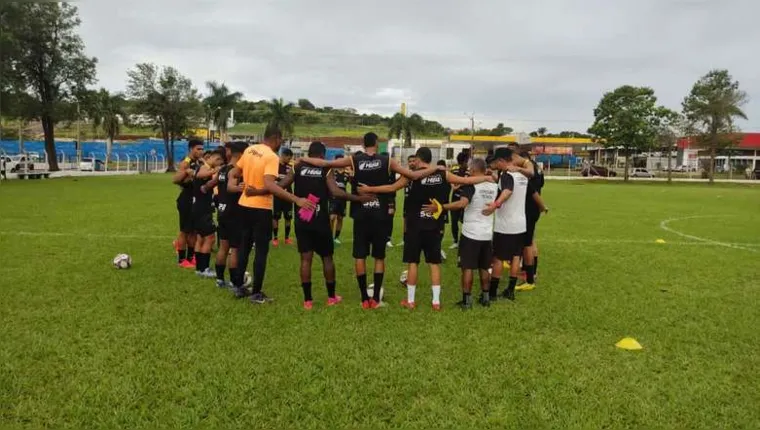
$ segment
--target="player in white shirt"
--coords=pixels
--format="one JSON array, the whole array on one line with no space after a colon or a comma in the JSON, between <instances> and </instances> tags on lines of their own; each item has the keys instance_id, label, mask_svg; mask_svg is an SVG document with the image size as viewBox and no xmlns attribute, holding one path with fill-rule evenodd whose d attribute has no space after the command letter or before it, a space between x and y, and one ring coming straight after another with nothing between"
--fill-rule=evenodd
<instances>
[{"instance_id":1,"label":"player in white shirt","mask_svg":"<svg viewBox=\"0 0 760 430\"><path fill-rule=\"evenodd\" d=\"M504 290L503 297L514 301L514 293L519 271L519 263L525 244L525 234L527 230L527 223L525 213L525 201L529 191L528 177L519 172L513 160L513 151L507 148L498 148L494 153L491 167L501 172L498 183L499 187L499 195L497 199L482 211L485 216L495 213L493 244L493 251L494 255L489 293L491 299L496 299L504 261L510 262L510 275L508 287Z\"/></svg>"},{"instance_id":2,"label":"player in white shirt","mask_svg":"<svg viewBox=\"0 0 760 430\"><path fill-rule=\"evenodd\" d=\"M485 182L474 185L467 185L458 189L458 200L443 206L444 210L455 211L463 209L463 221L458 249L459 254L458 262L462 271L461 280L463 298L458 304L463 310L470 309L472 305L471 293L474 275L474 271L479 270L481 289L480 304L484 306L490 306L489 286L490 276L488 271L492 263L492 245L494 214L483 215L484 209L494 202L498 195L498 186L494 183ZM469 170L471 177L486 177L486 162L479 157L470 161Z\"/></svg>"}]
</instances>

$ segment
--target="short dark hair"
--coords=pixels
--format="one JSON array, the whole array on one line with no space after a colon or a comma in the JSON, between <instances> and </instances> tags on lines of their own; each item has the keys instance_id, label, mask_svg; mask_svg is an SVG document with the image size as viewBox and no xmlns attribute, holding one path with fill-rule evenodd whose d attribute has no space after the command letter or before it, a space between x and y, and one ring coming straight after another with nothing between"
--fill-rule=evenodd
<instances>
[{"instance_id":1,"label":"short dark hair","mask_svg":"<svg viewBox=\"0 0 760 430\"><path fill-rule=\"evenodd\" d=\"M192 139L188 141L188 149L191 149L197 146L203 146L204 144L204 142L202 140L198 139Z\"/></svg>"},{"instance_id":2,"label":"short dark hair","mask_svg":"<svg viewBox=\"0 0 760 430\"><path fill-rule=\"evenodd\" d=\"M524 149L519 152L519 155L524 158L530 158L530 151L526 149Z\"/></svg>"},{"instance_id":3,"label":"short dark hair","mask_svg":"<svg viewBox=\"0 0 760 430\"><path fill-rule=\"evenodd\" d=\"M416 157L420 159L422 162L426 163L430 163L432 160L432 153L429 147L420 147L416 152Z\"/></svg>"},{"instance_id":4,"label":"short dark hair","mask_svg":"<svg viewBox=\"0 0 760 430\"><path fill-rule=\"evenodd\" d=\"M501 148L497 148L494 152L494 160L503 159L507 161L511 160L513 152L510 148L503 147Z\"/></svg>"},{"instance_id":5,"label":"short dark hair","mask_svg":"<svg viewBox=\"0 0 760 430\"><path fill-rule=\"evenodd\" d=\"M281 152L282 157L283 156L287 156L292 157L293 155L293 153L291 149L289 148L283 148Z\"/></svg>"},{"instance_id":6,"label":"short dark hair","mask_svg":"<svg viewBox=\"0 0 760 430\"><path fill-rule=\"evenodd\" d=\"M206 157L210 155L215 151L212 150L205 150L203 154L203 157Z\"/></svg>"},{"instance_id":7,"label":"short dark hair","mask_svg":"<svg viewBox=\"0 0 760 430\"><path fill-rule=\"evenodd\" d=\"M375 147L377 144L378 137L375 133L371 132L369 132L364 135L363 142L364 147Z\"/></svg>"},{"instance_id":8,"label":"short dark hair","mask_svg":"<svg viewBox=\"0 0 760 430\"><path fill-rule=\"evenodd\" d=\"M319 141L315 141L310 144L310 145L308 149L308 156L313 157L317 157L324 156L326 153L326 148L324 144Z\"/></svg>"},{"instance_id":9,"label":"short dark hair","mask_svg":"<svg viewBox=\"0 0 760 430\"><path fill-rule=\"evenodd\" d=\"M460 166L466 164L469 158L469 154L463 151L457 155L457 162Z\"/></svg>"},{"instance_id":10,"label":"short dark hair","mask_svg":"<svg viewBox=\"0 0 760 430\"><path fill-rule=\"evenodd\" d=\"M485 172L487 167L487 165L486 160L485 160L481 158L475 158L470 161L471 169L480 172Z\"/></svg>"},{"instance_id":11,"label":"short dark hair","mask_svg":"<svg viewBox=\"0 0 760 430\"><path fill-rule=\"evenodd\" d=\"M437 165L440 166L446 166L446 161L441 159L442 160L438 160Z\"/></svg>"},{"instance_id":12,"label":"short dark hair","mask_svg":"<svg viewBox=\"0 0 760 430\"><path fill-rule=\"evenodd\" d=\"M416 155L414 154L412 154L408 156L407 159L408 160L410 160L416 158Z\"/></svg>"},{"instance_id":13,"label":"short dark hair","mask_svg":"<svg viewBox=\"0 0 760 430\"><path fill-rule=\"evenodd\" d=\"M219 156L226 164L226 153L224 148L218 148L214 150L209 152L210 157L211 156Z\"/></svg>"},{"instance_id":14,"label":"short dark hair","mask_svg":"<svg viewBox=\"0 0 760 430\"><path fill-rule=\"evenodd\" d=\"M516 142L509 142L507 145L510 149L515 150L519 149L519 144Z\"/></svg>"},{"instance_id":15,"label":"short dark hair","mask_svg":"<svg viewBox=\"0 0 760 430\"><path fill-rule=\"evenodd\" d=\"M281 130L279 126L271 123L266 126L264 133L264 139L278 138L282 138L283 135Z\"/></svg>"},{"instance_id":16,"label":"short dark hair","mask_svg":"<svg viewBox=\"0 0 760 430\"><path fill-rule=\"evenodd\" d=\"M232 154L242 154L248 146L249 145L245 142L236 141L238 142L232 142L229 147Z\"/></svg>"}]
</instances>

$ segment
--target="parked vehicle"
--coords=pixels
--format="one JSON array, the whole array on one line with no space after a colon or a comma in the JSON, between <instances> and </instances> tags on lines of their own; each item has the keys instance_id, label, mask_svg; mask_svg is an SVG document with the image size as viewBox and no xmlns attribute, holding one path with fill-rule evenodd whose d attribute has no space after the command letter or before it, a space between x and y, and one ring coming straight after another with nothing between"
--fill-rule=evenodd
<instances>
[{"instance_id":1,"label":"parked vehicle","mask_svg":"<svg viewBox=\"0 0 760 430\"><path fill-rule=\"evenodd\" d=\"M758 163L755 168L752 172L752 179L760 180L760 163Z\"/></svg>"},{"instance_id":2,"label":"parked vehicle","mask_svg":"<svg viewBox=\"0 0 760 430\"><path fill-rule=\"evenodd\" d=\"M79 164L79 171L105 171L105 164L102 160L91 158L82 158Z\"/></svg>"},{"instance_id":3,"label":"parked vehicle","mask_svg":"<svg viewBox=\"0 0 760 430\"><path fill-rule=\"evenodd\" d=\"M630 176L635 178L637 177L650 178L654 178L655 176L653 172L651 172L644 168L635 168L631 170Z\"/></svg>"},{"instance_id":4,"label":"parked vehicle","mask_svg":"<svg viewBox=\"0 0 760 430\"><path fill-rule=\"evenodd\" d=\"M593 165L588 167L584 167L581 171L581 175L585 177L593 176L610 177L616 177L617 173L614 171L602 166L595 166Z\"/></svg>"},{"instance_id":5,"label":"parked vehicle","mask_svg":"<svg viewBox=\"0 0 760 430\"><path fill-rule=\"evenodd\" d=\"M16 173L20 171L28 171L35 170L46 171L49 169L48 164L43 161L37 153L32 153L28 154L22 154L6 156L5 159L7 172Z\"/></svg>"}]
</instances>

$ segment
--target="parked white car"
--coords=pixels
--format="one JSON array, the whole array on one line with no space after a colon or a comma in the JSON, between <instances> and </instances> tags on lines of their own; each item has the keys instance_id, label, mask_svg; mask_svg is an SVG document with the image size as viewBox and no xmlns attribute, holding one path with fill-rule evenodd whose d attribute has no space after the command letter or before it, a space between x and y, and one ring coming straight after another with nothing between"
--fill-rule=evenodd
<instances>
[{"instance_id":1,"label":"parked white car","mask_svg":"<svg viewBox=\"0 0 760 430\"><path fill-rule=\"evenodd\" d=\"M105 171L105 165L103 161L98 159L90 158L82 158L79 164L79 171Z\"/></svg>"},{"instance_id":2,"label":"parked white car","mask_svg":"<svg viewBox=\"0 0 760 430\"><path fill-rule=\"evenodd\" d=\"M30 153L28 154L22 154L6 156L5 158L6 166L6 171L13 173L30 170L38 170L45 171L49 169L48 165L35 153Z\"/></svg>"},{"instance_id":3,"label":"parked white car","mask_svg":"<svg viewBox=\"0 0 760 430\"><path fill-rule=\"evenodd\" d=\"M631 177L653 178L655 177L654 173L647 170L648 169L642 168L633 168L630 174Z\"/></svg>"}]
</instances>

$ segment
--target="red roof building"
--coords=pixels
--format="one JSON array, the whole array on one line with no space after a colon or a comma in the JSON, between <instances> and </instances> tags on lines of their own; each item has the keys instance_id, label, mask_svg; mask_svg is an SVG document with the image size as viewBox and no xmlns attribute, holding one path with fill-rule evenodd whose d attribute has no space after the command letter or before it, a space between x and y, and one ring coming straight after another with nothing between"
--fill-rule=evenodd
<instances>
[{"instance_id":1,"label":"red roof building","mask_svg":"<svg viewBox=\"0 0 760 430\"><path fill-rule=\"evenodd\" d=\"M760 150L760 133L743 133L741 136L741 141L734 148L749 150ZM696 148L696 143L694 137L689 137L685 138L678 139L677 145L679 149Z\"/></svg>"}]
</instances>

